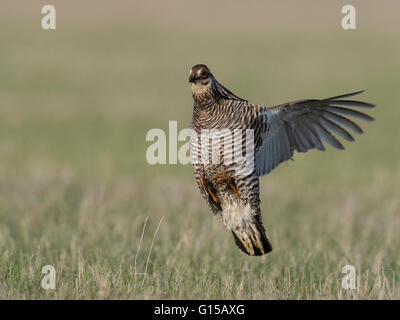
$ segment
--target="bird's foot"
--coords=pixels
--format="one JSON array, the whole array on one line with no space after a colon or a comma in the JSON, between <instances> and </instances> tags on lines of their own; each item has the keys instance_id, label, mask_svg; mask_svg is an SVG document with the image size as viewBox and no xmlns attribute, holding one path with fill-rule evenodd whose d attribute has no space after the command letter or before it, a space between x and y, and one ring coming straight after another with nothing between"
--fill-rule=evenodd
<instances>
[{"instance_id":1,"label":"bird's foot","mask_svg":"<svg viewBox=\"0 0 400 320\"><path fill-rule=\"evenodd\" d=\"M219 200L214 193L213 189L211 185L207 179L202 176L200 178L200 187L202 188L204 187L207 191L214 203L219 204L220 202Z\"/></svg>"},{"instance_id":2,"label":"bird's foot","mask_svg":"<svg viewBox=\"0 0 400 320\"><path fill-rule=\"evenodd\" d=\"M211 178L210 181L212 181L216 180L217 183L225 183L224 191L225 190L228 188L228 185L234 192L239 199L240 199L240 196L235 183L233 179L229 176L221 173L216 173L218 174L214 174Z\"/></svg>"}]
</instances>

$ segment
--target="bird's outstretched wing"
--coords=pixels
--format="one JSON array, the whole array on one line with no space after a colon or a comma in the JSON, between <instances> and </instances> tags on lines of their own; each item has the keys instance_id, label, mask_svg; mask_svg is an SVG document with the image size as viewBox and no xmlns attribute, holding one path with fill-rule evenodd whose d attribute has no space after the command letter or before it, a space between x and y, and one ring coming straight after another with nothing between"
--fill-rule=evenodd
<instances>
[{"instance_id":1,"label":"bird's outstretched wing","mask_svg":"<svg viewBox=\"0 0 400 320\"><path fill-rule=\"evenodd\" d=\"M373 117L347 107L364 108L374 108L373 104L358 101L346 100L346 98L362 93L364 91L360 91L338 96L322 100L313 99L296 101L264 109L260 114L260 121L266 124L266 130L261 133L262 137L260 146L256 147L255 158L256 173L259 177L267 174L281 163L286 161L292 158L294 151L301 152L305 152L315 148L324 152L325 149L322 140L338 149L344 149L344 147L333 134L337 135L348 141L354 141L354 139L345 128L350 129L359 134L363 133L362 129L354 122L346 117L352 117L367 121L373 121Z\"/></svg>"}]
</instances>

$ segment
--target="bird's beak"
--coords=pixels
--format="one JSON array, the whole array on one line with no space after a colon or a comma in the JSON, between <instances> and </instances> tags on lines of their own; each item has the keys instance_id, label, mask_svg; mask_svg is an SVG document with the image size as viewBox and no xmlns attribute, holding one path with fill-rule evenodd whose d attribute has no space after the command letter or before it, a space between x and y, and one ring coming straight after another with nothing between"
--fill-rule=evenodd
<instances>
[{"instance_id":1,"label":"bird's beak","mask_svg":"<svg viewBox=\"0 0 400 320\"><path fill-rule=\"evenodd\" d=\"M192 73L189 77L188 81L190 82L188 83L194 83L195 81L195 77Z\"/></svg>"}]
</instances>

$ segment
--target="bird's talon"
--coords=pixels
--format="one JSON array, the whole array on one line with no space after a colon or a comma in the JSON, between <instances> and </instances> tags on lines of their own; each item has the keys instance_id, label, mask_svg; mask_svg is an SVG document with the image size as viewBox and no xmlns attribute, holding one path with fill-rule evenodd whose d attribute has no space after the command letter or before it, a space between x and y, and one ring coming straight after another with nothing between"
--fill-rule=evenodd
<instances>
[{"instance_id":1,"label":"bird's talon","mask_svg":"<svg viewBox=\"0 0 400 320\"><path fill-rule=\"evenodd\" d=\"M204 176L201 176L200 179L199 184L201 188L205 187L205 188L210 196L211 196L213 202L217 204L221 203L220 202L219 200L214 193L214 192L211 185L209 181L204 178Z\"/></svg>"},{"instance_id":2,"label":"bird's talon","mask_svg":"<svg viewBox=\"0 0 400 320\"><path fill-rule=\"evenodd\" d=\"M236 196L240 199L240 196L238 191L237 190L236 186L234 184L230 183L229 185L234 192L235 192Z\"/></svg>"},{"instance_id":3,"label":"bird's talon","mask_svg":"<svg viewBox=\"0 0 400 320\"><path fill-rule=\"evenodd\" d=\"M204 185L204 178L202 175L200 178L200 187L203 187Z\"/></svg>"},{"instance_id":4,"label":"bird's talon","mask_svg":"<svg viewBox=\"0 0 400 320\"><path fill-rule=\"evenodd\" d=\"M219 204L219 201L217 197L216 197L211 189L211 187L208 187L207 190L211 196L214 202L218 204Z\"/></svg>"},{"instance_id":5,"label":"bird's talon","mask_svg":"<svg viewBox=\"0 0 400 320\"><path fill-rule=\"evenodd\" d=\"M230 176L220 173L216 173L218 174L214 174L211 178L210 181L212 181L216 180L216 184L217 182L218 184L223 182L225 183L225 187L222 189L225 190L228 188L228 185L234 192L239 199L240 199L240 196L238 191L233 180Z\"/></svg>"}]
</instances>

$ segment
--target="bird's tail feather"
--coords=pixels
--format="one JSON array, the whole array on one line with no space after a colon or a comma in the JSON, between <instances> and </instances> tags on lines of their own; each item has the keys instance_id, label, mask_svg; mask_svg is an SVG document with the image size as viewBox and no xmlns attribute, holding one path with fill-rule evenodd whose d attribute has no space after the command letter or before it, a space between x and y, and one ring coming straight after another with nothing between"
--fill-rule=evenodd
<instances>
[{"instance_id":1,"label":"bird's tail feather","mask_svg":"<svg viewBox=\"0 0 400 320\"><path fill-rule=\"evenodd\" d=\"M258 256L266 254L272 251L272 247L266 235L265 230L262 224L255 218L251 223L246 226L246 228L238 230L232 230L232 232L235 242L240 249L247 254L251 256Z\"/></svg>"}]
</instances>

